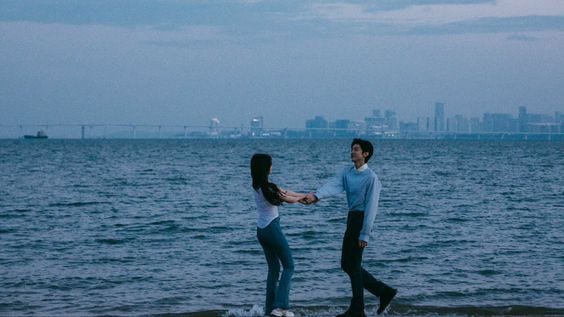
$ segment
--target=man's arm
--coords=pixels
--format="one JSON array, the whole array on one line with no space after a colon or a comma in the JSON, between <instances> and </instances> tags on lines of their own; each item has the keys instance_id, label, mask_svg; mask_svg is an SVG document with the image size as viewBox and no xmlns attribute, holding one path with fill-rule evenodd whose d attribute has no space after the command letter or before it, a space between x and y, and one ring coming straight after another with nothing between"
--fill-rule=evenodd
<instances>
[{"instance_id":1,"label":"man's arm","mask_svg":"<svg viewBox=\"0 0 564 317\"><path fill-rule=\"evenodd\" d=\"M361 247L365 247L368 241L378 209L379 198L381 189L381 183L376 175L375 178L370 182L369 187L367 193L364 215L363 227L360 233L359 240L359 244Z\"/></svg>"},{"instance_id":2,"label":"man's arm","mask_svg":"<svg viewBox=\"0 0 564 317\"><path fill-rule=\"evenodd\" d=\"M322 199L344 192L344 183L343 179L346 172L349 168L345 168L338 173L338 174L333 177L325 184L314 193L310 193L316 198L315 202Z\"/></svg>"},{"instance_id":3,"label":"man's arm","mask_svg":"<svg viewBox=\"0 0 564 317\"><path fill-rule=\"evenodd\" d=\"M315 192L311 192L304 197L300 202L306 204L317 203L320 199L328 197L343 192L344 190L343 178L347 170L347 167L339 173L333 177L324 185Z\"/></svg>"}]
</instances>

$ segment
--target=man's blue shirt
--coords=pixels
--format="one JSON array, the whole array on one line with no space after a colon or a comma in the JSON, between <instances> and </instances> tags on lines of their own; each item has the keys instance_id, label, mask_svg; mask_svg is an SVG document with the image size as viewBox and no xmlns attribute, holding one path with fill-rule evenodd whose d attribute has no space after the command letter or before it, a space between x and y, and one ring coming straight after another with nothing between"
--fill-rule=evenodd
<instances>
[{"instance_id":1,"label":"man's blue shirt","mask_svg":"<svg viewBox=\"0 0 564 317\"><path fill-rule=\"evenodd\" d=\"M324 185L316 191L315 196L322 199L345 191L349 210L364 211L364 216L363 227L360 233L359 239L363 241L368 241L377 212L380 193L382 187L377 175L365 164L357 170L354 166L344 168L340 173L331 179Z\"/></svg>"}]
</instances>

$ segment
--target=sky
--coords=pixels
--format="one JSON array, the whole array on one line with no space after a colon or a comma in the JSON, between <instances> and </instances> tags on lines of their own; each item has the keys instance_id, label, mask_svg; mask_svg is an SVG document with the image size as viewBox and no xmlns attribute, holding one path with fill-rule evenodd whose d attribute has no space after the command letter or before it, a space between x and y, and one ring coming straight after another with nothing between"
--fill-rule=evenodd
<instances>
[{"instance_id":1,"label":"sky","mask_svg":"<svg viewBox=\"0 0 564 317\"><path fill-rule=\"evenodd\" d=\"M303 128L306 120L320 114L330 121L338 119L362 120L376 109L395 111L400 121L414 121L419 117L432 117L436 101L444 103L446 116L480 117L484 112L517 114L519 106L526 106L529 112L553 114L564 109L564 0L396 0L346 1L176 0L0 0L0 125L35 124L131 124L208 125L211 118L218 118L223 126L248 126L252 117L263 116L265 128Z\"/></svg>"}]
</instances>

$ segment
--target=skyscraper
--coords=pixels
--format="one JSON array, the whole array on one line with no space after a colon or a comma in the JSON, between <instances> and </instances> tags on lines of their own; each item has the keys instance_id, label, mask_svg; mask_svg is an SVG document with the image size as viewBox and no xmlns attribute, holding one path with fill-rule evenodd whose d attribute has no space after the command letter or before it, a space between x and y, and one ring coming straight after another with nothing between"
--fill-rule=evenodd
<instances>
[{"instance_id":1,"label":"skyscraper","mask_svg":"<svg viewBox=\"0 0 564 317\"><path fill-rule=\"evenodd\" d=\"M525 106L521 106L520 108L519 106L518 124L518 128L519 132L528 132L528 126L527 128L528 122L528 118L527 109Z\"/></svg>"},{"instance_id":2,"label":"skyscraper","mask_svg":"<svg viewBox=\"0 0 564 317\"><path fill-rule=\"evenodd\" d=\"M436 104L435 102L435 110L434 127L434 131L445 131L445 105L446 104L437 102Z\"/></svg>"},{"instance_id":3,"label":"skyscraper","mask_svg":"<svg viewBox=\"0 0 564 317\"><path fill-rule=\"evenodd\" d=\"M261 136L261 135L263 132L263 117L261 116L256 117L252 118L251 123L251 136L256 137Z\"/></svg>"},{"instance_id":4,"label":"skyscraper","mask_svg":"<svg viewBox=\"0 0 564 317\"><path fill-rule=\"evenodd\" d=\"M217 118L213 118L210 120L209 131L209 135L212 136L218 136L219 134L219 130L220 120Z\"/></svg>"},{"instance_id":5,"label":"skyscraper","mask_svg":"<svg viewBox=\"0 0 564 317\"><path fill-rule=\"evenodd\" d=\"M386 110L385 113L386 124L389 131L398 131L398 129L399 129L397 116L395 112L391 110Z\"/></svg>"}]
</instances>

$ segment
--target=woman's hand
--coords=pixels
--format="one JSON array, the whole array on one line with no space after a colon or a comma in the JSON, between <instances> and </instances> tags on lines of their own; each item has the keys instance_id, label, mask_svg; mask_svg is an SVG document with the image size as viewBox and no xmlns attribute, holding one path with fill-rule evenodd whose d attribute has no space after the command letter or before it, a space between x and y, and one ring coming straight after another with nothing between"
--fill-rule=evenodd
<instances>
[{"instance_id":1,"label":"woman's hand","mask_svg":"<svg viewBox=\"0 0 564 317\"><path fill-rule=\"evenodd\" d=\"M306 196L307 195L299 193L293 192L288 190L280 189L280 192L282 200L287 203L294 203L301 202Z\"/></svg>"},{"instance_id":2,"label":"woman's hand","mask_svg":"<svg viewBox=\"0 0 564 317\"><path fill-rule=\"evenodd\" d=\"M312 193L308 193L310 194L304 195L304 198L300 200L300 203L307 205L314 203L316 203L320 200Z\"/></svg>"}]
</instances>

